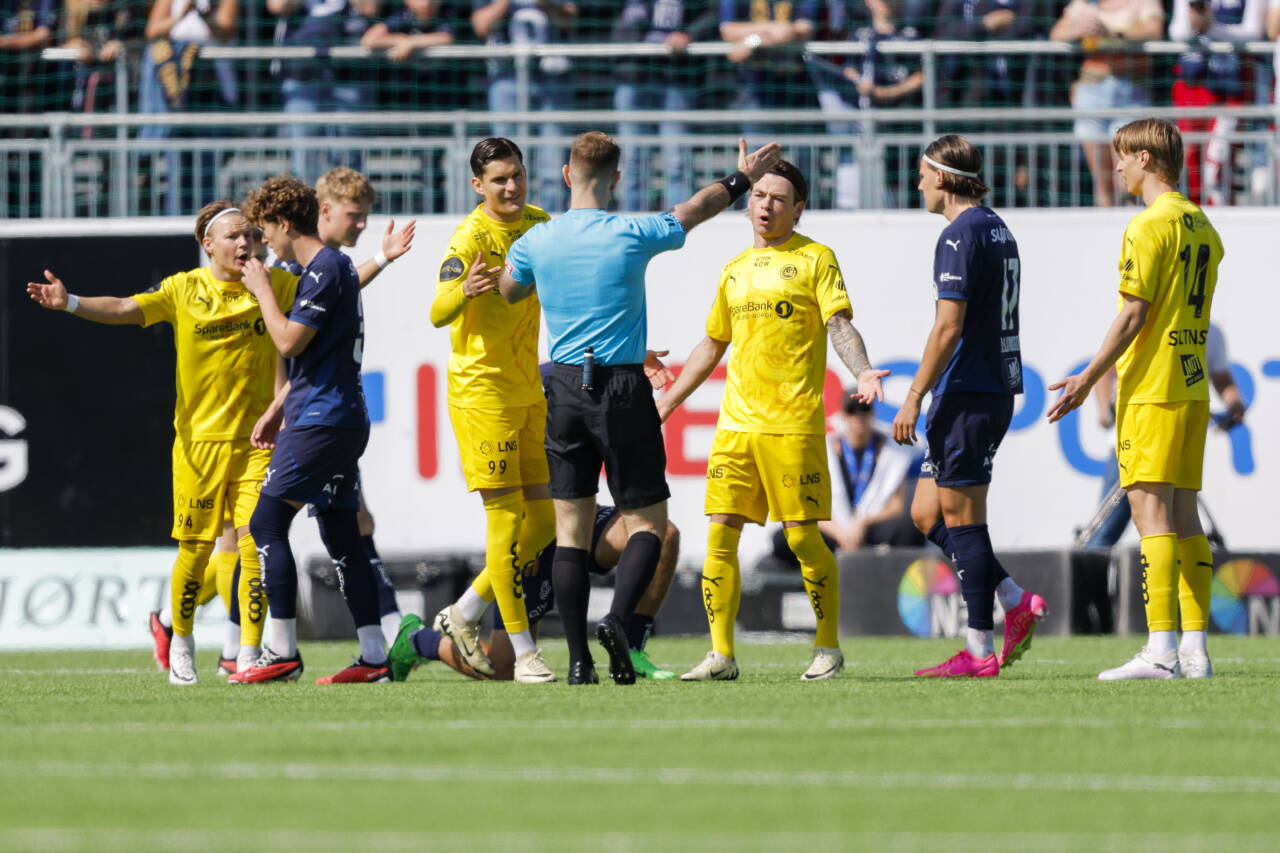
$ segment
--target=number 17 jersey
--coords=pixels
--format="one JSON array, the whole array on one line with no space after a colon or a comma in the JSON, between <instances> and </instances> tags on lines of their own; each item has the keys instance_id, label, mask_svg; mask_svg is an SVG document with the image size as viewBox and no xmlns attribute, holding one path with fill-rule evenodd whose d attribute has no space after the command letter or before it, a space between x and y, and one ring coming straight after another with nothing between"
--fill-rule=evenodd
<instances>
[{"instance_id":1,"label":"number 17 jersey","mask_svg":"<svg viewBox=\"0 0 1280 853\"><path fill-rule=\"evenodd\" d=\"M1130 294L1151 304L1142 330L1117 361L1117 404L1208 401L1206 350L1211 304L1216 286L1218 266L1224 254L1221 240L1202 210L1178 192L1167 192L1131 220L1125 231L1119 265L1121 294Z\"/></svg>"}]
</instances>

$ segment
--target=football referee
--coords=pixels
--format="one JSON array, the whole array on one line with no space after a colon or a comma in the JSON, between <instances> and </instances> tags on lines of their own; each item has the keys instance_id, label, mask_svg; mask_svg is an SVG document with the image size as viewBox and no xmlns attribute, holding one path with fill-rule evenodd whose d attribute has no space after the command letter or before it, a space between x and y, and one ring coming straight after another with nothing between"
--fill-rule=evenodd
<instances>
[{"instance_id":1,"label":"football referee","mask_svg":"<svg viewBox=\"0 0 1280 853\"><path fill-rule=\"evenodd\" d=\"M739 140L739 170L664 213L637 217L606 212L619 178L619 146L605 133L589 132L576 138L563 176L571 191L570 209L558 219L535 226L511 246L498 286L510 303L526 298L536 286L545 315L553 369L547 383L548 409L546 447L556 516L557 544L551 572L570 655L569 684L597 682L587 642L588 560L601 464L628 537L616 569L616 586L610 612L597 624L596 637L610 656L610 675L617 684L635 683L624 626L654 574L667 524L665 453L658 414L643 367L647 336L644 270L654 255L683 246L688 230L734 203L780 159L781 147L773 142L748 155L745 140Z\"/></svg>"}]
</instances>

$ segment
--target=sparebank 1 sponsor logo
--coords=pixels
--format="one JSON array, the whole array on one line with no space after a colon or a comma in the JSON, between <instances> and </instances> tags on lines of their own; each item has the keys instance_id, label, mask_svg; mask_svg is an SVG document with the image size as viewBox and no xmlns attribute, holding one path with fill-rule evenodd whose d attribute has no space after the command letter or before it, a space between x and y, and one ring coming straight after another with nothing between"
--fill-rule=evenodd
<instances>
[{"instance_id":1,"label":"sparebank 1 sponsor logo","mask_svg":"<svg viewBox=\"0 0 1280 853\"><path fill-rule=\"evenodd\" d=\"M914 635L925 638L958 636L967 617L956 577L947 563L936 558L922 558L911 563L905 571L898 588L898 611L904 624Z\"/></svg>"},{"instance_id":2,"label":"sparebank 1 sponsor logo","mask_svg":"<svg viewBox=\"0 0 1280 853\"><path fill-rule=\"evenodd\" d=\"M1103 477L1108 463L1108 458L1091 456L1086 450L1081 437L1082 411L1092 411L1088 406L1066 414L1055 426L1063 456L1071 467L1084 475ZM1029 429L1041 423L1049 401L1045 380L1039 371L1024 361L1022 366L1024 394L1017 398L1016 408L1008 429L1010 433ZM1248 420L1226 431L1226 436L1231 446L1232 467L1237 474L1244 476L1253 474L1256 469L1253 452L1252 431ZM1254 373L1243 364L1232 362L1231 372L1247 408L1253 406L1258 388ZM886 381L886 387L895 380L909 381L915 374L919 364L913 360L899 360L876 365L891 371L891 376ZM875 417L883 426L891 425L900 405L888 399L874 404ZM1259 380L1280 380L1280 359L1268 358L1259 365ZM1061 372L1061 377L1078 373L1089 363L1086 359ZM924 431L925 413L921 413L917 429Z\"/></svg>"},{"instance_id":3,"label":"sparebank 1 sponsor logo","mask_svg":"<svg viewBox=\"0 0 1280 853\"><path fill-rule=\"evenodd\" d=\"M1235 634L1274 635L1280 634L1280 583L1270 568L1260 561L1248 558L1237 558L1224 563L1215 573L1211 589L1211 615L1213 623L1222 631Z\"/></svg>"}]
</instances>

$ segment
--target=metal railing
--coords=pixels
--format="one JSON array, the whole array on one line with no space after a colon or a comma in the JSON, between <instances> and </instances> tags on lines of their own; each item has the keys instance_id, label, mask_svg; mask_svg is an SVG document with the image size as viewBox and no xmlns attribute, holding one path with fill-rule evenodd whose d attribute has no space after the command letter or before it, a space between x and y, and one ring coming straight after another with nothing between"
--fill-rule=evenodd
<instances>
[{"instance_id":1,"label":"metal railing","mask_svg":"<svg viewBox=\"0 0 1280 853\"><path fill-rule=\"evenodd\" d=\"M238 197L261 180L280 171L315 172L308 166L344 162L367 171L380 193L379 209L390 213L463 212L474 203L467 160L472 146L498 124L513 125L531 166L534 201L554 210L563 206L557 167L574 135L589 128L614 131L625 152L621 206L637 210L674 203L662 193L678 157L688 188L705 184L734 167L737 137L743 126L762 126L812 178L812 207L879 208L912 205L919 150L942 130L960 129L984 150L996 206L1076 206L1100 201L1071 129L1077 118L1129 119L1137 113L1129 109L1076 110L1066 106L958 109L937 103L937 58L950 55L1084 55L1078 45L1052 42L920 42L880 43L880 52L919 55L925 78L921 107L852 109L836 113L813 109L646 111L587 110L529 111L530 63L539 57L667 56L661 45L574 45L446 46L421 51L430 60L511 58L515 61L521 110L500 113L483 110L286 114L276 111L145 114L131 111L130 86L117 86L113 112L0 115L0 157L9 179L0 183L0 215L58 217L188 214L213 197ZM1204 127L1183 134L1202 162L1210 142L1235 153L1225 180L1232 199L1273 204L1280 195L1276 165L1280 158L1275 105L1205 108L1143 107L1141 114L1203 121ZM242 62L316 57L315 47L202 47L201 57ZM862 42L814 42L802 47L811 54L857 55L869 49ZM1213 42L1205 49L1258 56L1275 51L1271 43L1230 44ZM331 62L356 62L374 55L361 47L332 47L326 51ZM1158 41L1133 48L1150 56L1186 51L1186 44ZM721 57L731 46L712 42L690 44L690 55ZM290 129L321 125L341 130L345 136L288 136ZM154 125L171 129L169 139L141 138L138 131ZM680 125L682 133L663 135L654 129L659 122ZM121 57L115 72L127 80L131 66ZM65 51L45 51L50 61L69 59ZM1209 129L1214 120L1230 129Z\"/></svg>"}]
</instances>

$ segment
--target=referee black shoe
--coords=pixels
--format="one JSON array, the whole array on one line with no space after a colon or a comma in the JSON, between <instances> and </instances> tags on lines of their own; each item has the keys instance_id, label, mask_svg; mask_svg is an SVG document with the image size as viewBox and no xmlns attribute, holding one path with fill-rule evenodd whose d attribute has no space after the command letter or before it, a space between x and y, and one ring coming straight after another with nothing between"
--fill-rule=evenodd
<instances>
[{"instance_id":1,"label":"referee black shoe","mask_svg":"<svg viewBox=\"0 0 1280 853\"><path fill-rule=\"evenodd\" d=\"M567 683L571 685L585 685L598 684L599 680L592 660L588 659L584 661L571 661Z\"/></svg>"},{"instance_id":2,"label":"referee black shoe","mask_svg":"<svg viewBox=\"0 0 1280 853\"><path fill-rule=\"evenodd\" d=\"M623 685L634 684L636 679L634 667L631 661L629 644L625 629L620 620L612 614L607 614L598 624L596 630L596 638L610 656L610 675L616 684Z\"/></svg>"}]
</instances>

